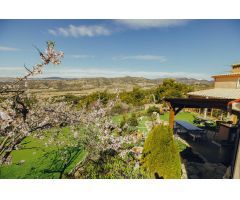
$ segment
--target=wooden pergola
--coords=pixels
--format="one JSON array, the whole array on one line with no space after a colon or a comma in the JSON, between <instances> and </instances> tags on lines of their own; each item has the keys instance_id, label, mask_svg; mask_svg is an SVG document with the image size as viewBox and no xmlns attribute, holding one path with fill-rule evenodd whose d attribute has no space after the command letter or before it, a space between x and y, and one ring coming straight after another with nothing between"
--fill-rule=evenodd
<instances>
[{"instance_id":1,"label":"wooden pergola","mask_svg":"<svg viewBox=\"0 0 240 200\"><path fill-rule=\"evenodd\" d=\"M172 128L174 128L174 119L176 114L184 108L212 108L219 109L227 111L228 109L228 103L232 101L234 99L226 99L202 98L165 98L164 100L168 103L170 107L169 118L169 126Z\"/></svg>"},{"instance_id":2,"label":"wooden pergola","mask_svg":"<svg viewBox=\"0 0 240 200\"><path fill-rule=\"evenodd\" d=\"M234 100L235 99L231 99L203 98L165 98L164 100L168 103L170 107L169 120L169 125L173 130L174 126L174 119L176 114L184 108L211 108L220 109L226 111L232 110L231 111L231 113L238 116L239 119L240 117L240 99ZM235 178L239 179L240 177L240 125L240 121L238 121L238 126L237 137L235 143L233 161L231 167L231 178ZM234 101L237 105L233 110L233 103Z\"/></svg>"}]
</instances>

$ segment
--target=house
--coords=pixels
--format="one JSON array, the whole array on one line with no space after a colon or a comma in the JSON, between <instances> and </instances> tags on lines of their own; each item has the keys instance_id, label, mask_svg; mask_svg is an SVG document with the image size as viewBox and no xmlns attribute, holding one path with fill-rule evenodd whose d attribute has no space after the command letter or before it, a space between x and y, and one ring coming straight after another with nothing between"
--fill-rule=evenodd
<instances>
[{"instance_id":1,"label":"house","mask_svg":"<svg viewBox=\"0 0 240 200\"><path fill-rule=\"evenodd\" d=\"M235 115L232 115L236 124L235 137L228 137L231 136L229 129L233 127L224 124L218 135L220 139L224 139L223 142L227 140L231 141L233 146L232 162L231 161L230 178L240 178L240 120L236 120L240 118L240 64L233 64L232 69L230 73L215 75L211 77L214 79L214 88L210 89L192 92L188 93L188 98L171 98L165 99L169 104L170 108L169 121L170 128L174 128L174 119L176 114L184 108L198 108L207 110L208 109L219 109Z\"/></svg>"},{"instance_id":2,"label":"house","mask_svg":"<svg viewBox=\"0 0 240 200\"><path fill-rule=\"evenodd\" d=\"M212 77L214 80L214 88L210 89L192 92L188 93L190 99L191 98L211 98L228 99L229 101L240 98L240 63L238 64L232 64L232 68L230 72L225 74L223 74L213 75ZM230 116L230 114L228 117L234 124L237 123L237 119L235 115ZM205 109L204 112L204 116L206 119L207 115L207 109Z\"/></svg>"},{"instance_id":3,"label":"house","mask_svg":"<svg viewBox=\"0 0 240 200\"><path fill-rule=\"evenodd\" d=\"M198 91L188 93L189 97L192 98L196 98L200 97L201 98L203 97L208 98L212 98L229 99L231 100L240 98L240 64L233 64L232 67L232 69L230 73L215 75L211 76L214 80L214 88L212 89L210 89Z\"/></svg>"}]
</instances>

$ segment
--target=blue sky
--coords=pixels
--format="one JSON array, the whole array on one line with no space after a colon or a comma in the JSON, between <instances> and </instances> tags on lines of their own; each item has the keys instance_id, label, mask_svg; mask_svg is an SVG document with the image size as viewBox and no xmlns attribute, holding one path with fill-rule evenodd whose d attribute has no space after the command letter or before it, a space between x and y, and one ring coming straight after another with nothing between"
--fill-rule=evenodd
<instances>
[{"instance_id":1,"label":"blue sky","mask_svg":"<svg viewBox=\"0 0 240 200\"><path fill-rule=\"evenodd\" d=\"M20 76L25 73L23 67L24 63L29 67L39 62L40 60L32 45L36 45L41 49L45 49L45 42L49 40L54 40L57 44L56 49L64 51L65 56L60 66L48 66L42 76L79 77L108 77L131 76L140 76L148 78L171 77L191 77L201 79L210 79L211 75L221 73L227 73L230 69L230 65L240 61L240 20L0 20L0 77L10 77Z\"/></svg>"}]
</instances>

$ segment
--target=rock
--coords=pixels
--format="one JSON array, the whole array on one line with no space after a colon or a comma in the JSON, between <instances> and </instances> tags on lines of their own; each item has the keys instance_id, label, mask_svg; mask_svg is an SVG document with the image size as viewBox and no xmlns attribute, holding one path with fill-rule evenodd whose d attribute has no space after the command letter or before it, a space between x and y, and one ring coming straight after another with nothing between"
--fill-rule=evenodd
<instances>
[{"instance_id":1,"label":"rock","mask_svg":"<svg viewBox=\"0 0 240 200\"><path fill-rule=\"evenodd\" d=\"M133 147L132 149L132 153L133 152L137 154L141 154L143 150L143 147Z\"/></svg>"},{"instance_id":2,"label":"rock","mask_svg":"<svg viewBox=\"0 0 240 200\"><path fill-rule=\"evenodd\" d=\"M80 178L81 174L80 171L77 170L74 174L74 178Z\"/></svg>"},{"instance_id":3,"label":"rock","mask_svg":"<svg viewBox=\"0 0 240 200\"><path fill-rule=\"evenodd\" d=\"M25 162L25 160L21 160L17 163L20 165L24 164Z\"/></svg>"}]
</instances>

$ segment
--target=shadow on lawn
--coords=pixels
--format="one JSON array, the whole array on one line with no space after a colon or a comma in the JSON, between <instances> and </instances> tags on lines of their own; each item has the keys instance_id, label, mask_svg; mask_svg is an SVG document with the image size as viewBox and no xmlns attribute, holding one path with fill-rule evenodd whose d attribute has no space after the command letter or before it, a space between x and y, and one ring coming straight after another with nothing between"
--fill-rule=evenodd
<instances>
[{"instance_id":1,"label":"shadow on lawn","mask_svg":"<svg viewBox=\"0 0 240 200\"><path fill-rule=\"evenodd\" d=\"M50 151L44 154L37 162L34 166L32 166L29 172L26 176L25 178L31 177L42 178L59 178L59 179L63 178L65 173L67 169L81 153L82 153L83 149L79 147L67 147L59 149Z\"/></svg>"}]
</instances>

